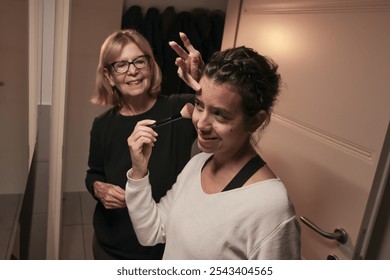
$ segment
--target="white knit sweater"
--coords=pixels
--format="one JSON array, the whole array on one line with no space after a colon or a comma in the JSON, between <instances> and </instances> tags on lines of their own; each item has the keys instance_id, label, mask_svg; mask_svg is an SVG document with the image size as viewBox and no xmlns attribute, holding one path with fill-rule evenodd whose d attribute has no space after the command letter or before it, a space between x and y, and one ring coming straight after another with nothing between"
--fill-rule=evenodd
<instances>
[{"instance_id":1,"label":"white knit sweater","mask_svg":"<svg viewBox=\"0 0 390 280\"><path fill-rule=\"evenodd\" d=\"M128 177L126 189L126 202L131 219L138 238L142 245L153 245L159 243L166 243L164 259L212 259L216 260L229 259L300 259L300 228L294 213L294 209L289 199L284 184L278 179L271 179L233 190L214 194L207 194L202 191L201 184L201 169L210 154L201 153L193 157L183 170L170 191L156 204L151 195L151 187L147 176L140 180L133 180Z\"/></svg>"}]
</instances>

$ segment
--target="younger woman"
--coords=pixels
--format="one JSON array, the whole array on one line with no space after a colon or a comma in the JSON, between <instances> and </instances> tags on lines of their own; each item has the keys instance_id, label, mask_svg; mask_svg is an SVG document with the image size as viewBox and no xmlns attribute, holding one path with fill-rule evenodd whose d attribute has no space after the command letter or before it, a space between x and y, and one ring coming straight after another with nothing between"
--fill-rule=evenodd
<instances>
[{"instance_id":1,"label":"younger woman","mask_svg":"<svg viewBox=\"0 0 390 280\"><path fill-rule=\"evenodd\" d=\"M192 120L198 135L198 147L203 152L192 158L178 177L171 190L157 203L152 199L151 190L153 185L149 180L154 171L148 172L148 159L154 152L153 147L163 138L149 127L153 120L144 120L139 122L128 140L133 166L127 173L126 200L127 206L137 237L141 244L146 245L166 243L163 259L300 259L300 229L291 203L284 185L257 153L251 142L252 136L255 132L263 130L270 118L273 105L279 92L280 76L277 72L277 66L270 60L246 47L239 47L226 50L215 54L205 68L200 81L201 89L196 93L194 110Z\"/></svg>"}]
</instances>

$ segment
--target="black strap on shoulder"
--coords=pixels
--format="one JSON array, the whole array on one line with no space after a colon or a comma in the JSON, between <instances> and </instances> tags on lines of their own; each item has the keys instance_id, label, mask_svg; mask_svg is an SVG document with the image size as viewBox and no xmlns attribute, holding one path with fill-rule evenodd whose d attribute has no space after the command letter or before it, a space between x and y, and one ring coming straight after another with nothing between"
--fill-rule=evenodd
<instances>
[{"instance_id":1,"label":"black strap on shoulder","mask_svg":"<svg viewBox=\"0 0 390 280\"><path fill-rule=\"evenodd\" d=\"M213 157L213 155L211 155L205 162L202 167L201 170L203 170L206 165L210 162Z\"/></svg>"},{"instance_id":2,"label":"black strap on shoulder","mask_svg":"<svg viewBox=\"0 0 390 280\"><path fill-rule=\"evenodd\" d=\"M222 192L242 187L244 184L254 173L265 165L265 163L262 158L258 155L257 155L248 161L236 175L228 184L222 191Z\"/></svg>"}]
</instances>

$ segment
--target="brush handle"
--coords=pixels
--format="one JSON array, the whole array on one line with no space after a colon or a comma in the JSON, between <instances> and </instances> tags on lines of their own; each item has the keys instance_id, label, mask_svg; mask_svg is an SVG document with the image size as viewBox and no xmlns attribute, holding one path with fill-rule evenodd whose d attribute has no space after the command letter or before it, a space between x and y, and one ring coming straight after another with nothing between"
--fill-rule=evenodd
<instances>
[{"instance_id":1,"label":"brush handle","mask_svg":"<svg viewBox=\"0 0 390 280\"><path fill-rule=\"evenodd\" d=\"M152 125L149 126L152 128L154 128L162 126L166 124L168 124L174 121L178 120L182 118L182 116L179 112L179 114L177 114L168 118L164 119L158 121Z\"/></svg>"}]
</instances>

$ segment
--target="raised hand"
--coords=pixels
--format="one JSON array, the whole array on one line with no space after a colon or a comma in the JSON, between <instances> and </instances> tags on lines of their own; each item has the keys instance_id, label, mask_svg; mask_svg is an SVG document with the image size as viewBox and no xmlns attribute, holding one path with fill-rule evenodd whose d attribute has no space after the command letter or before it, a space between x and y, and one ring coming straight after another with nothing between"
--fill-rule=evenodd
<instances>
[{"instance_id":1,"label":"raised hand","mask_svg":"<svg viewBox=\"0 0 390 280\"><path fill-rule=\"evenodd\" d=\"M200 52L194 48L185 33L180 32L179 34L182 41L186 49L185 51L180 45L173 41L169 42L170 47L180 56L176 59L175 64L179 67L177 72L180 78L189 86L196 91L199 91L201 88L198 82L201 76L204 65Z\"/></svg>"},{"instance_id":2,"label":"raised hand","mask_svg":"<svg viewBox=\"0 0 390 280\"><path fill-rule=\"evenodd\" d=\"M130 135L127 141L129 147L132 164L132 171L131 178L136 179L140 179L144 177L147 173L147 168L148 164L154 144L158 135L150 126L156 122L153 120L143 120L138 122L134 129L133 133Z\"/></svg>"}]
</instances>

